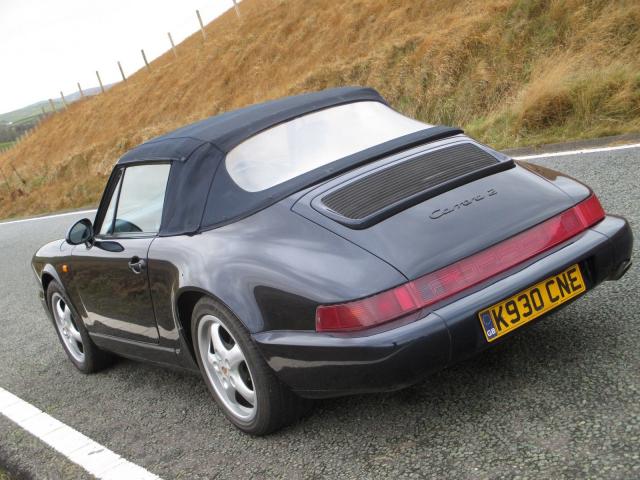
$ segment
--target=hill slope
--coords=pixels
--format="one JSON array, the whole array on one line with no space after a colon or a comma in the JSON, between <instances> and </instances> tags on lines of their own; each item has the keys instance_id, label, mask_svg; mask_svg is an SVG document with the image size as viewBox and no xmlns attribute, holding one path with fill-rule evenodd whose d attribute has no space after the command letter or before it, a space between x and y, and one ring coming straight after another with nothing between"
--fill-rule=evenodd
<instances>
[{"instance_id":1,"label":"hill slope","mask_svg":"<svg viewBox=\"0 0 640 480\"><path fill-rule=\"evenodd\" d=\"M475 0L454 3L447 0L357 0L346 2L326 0L246 0L241 3L242 22L230 11L207 26L207 42L203 42L199 32L179 45L177 60L170 51L152 63L150 71L142 70L104 94L72 104L66 112L52 116L19 145L1 156L0 217L43 212L96 203L113 162L126 150L147 139L190 122L237 107L285 95L340 85L360 84L376 87L398 110L429 122L458 125L484 142L499 147L640 131L640 4L631 1Z\"/></svg>"}]
</instances>

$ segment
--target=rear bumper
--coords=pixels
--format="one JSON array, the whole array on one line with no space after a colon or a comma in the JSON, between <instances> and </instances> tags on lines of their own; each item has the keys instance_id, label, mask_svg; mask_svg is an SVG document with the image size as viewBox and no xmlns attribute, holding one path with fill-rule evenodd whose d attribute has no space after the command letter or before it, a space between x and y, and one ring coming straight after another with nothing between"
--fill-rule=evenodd
<instances>
[{"instance_id":1,"label":"rear bumper","mask_svg":"<svg viewBox=\"0 0 640 480\"><path fill-rule=\"evenodd\" d=\"M358 393L394 390L414 384L429 373L478 353L493 345L509 339L508 335L489 344L486 340L477 317L479 311L579 262L589 291L604 280L617 280L629 269L633 239L631 229L625 219L608 215L604 220L576 237L572 242L501 277L493 283L459 297L416 320L405 324L401 321L373 330L351 334L334 334L305 331L272 331L252 335L267 362L281 380L303 397L322 398Z\"/></svg>"}]
</instances>

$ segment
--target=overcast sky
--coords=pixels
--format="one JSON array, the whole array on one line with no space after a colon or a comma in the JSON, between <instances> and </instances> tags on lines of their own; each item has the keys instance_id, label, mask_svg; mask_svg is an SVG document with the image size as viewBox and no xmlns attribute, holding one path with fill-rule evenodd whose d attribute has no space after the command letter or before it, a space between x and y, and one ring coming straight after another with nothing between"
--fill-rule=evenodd
<instances>
[{"instance_id":1,"label":"overcast sky","mask_svg":"<svg viewBox=\"0 0 640 480\"><path fill-rule=\"evenodd\" d=\"M205 25L233 5L232 0L31 0L0 0L0 113L14 110L38 101L58 97L61 89L66 95L77 91L76 81L84 88L98 86L95 71L99 70L104 85L121 79L116 62L121 62L127 76L144 65L139 50L143 47L149 61L170 48L167 32L171 33L176 44L199 28L195 10L199 9Z\"/></svg>"}]
</instances>

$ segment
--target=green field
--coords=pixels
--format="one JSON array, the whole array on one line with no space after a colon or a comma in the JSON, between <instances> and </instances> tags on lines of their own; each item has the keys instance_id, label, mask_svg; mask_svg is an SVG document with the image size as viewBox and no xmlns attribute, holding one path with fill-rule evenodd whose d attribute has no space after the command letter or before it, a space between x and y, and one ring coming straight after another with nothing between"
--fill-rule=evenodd
<instances>
[{"instance_id":1,"label":"green field","mask_svg":"<svg viewBox=\"0 0 640 480\"><path fill-rule=\"evenodd\" d=\"M7 141L9 142L0 142L0 150L4 150L6 148L13 146L13 144L16 142L12 141Z\"/></svg>"},{"instance_id":2,"label":"green field","mask_svg":"<svg viewBox=\"0 0 640 480\"><path fill-rule=\"evenodd\" d=\"M19 109L4 113L0 113L0 123L8 123L19 124L33 120L42 115L42 107L47 113L51 113L51 107L48 100L43 100ZM75 102L81 98L79 92L72 92L74 93L64 95L68 104ZM91 87L83 90L85 96L90 96L98 94L101 90L97 87ZM52 99L52 100L57 111L61 110L64 106L61 98ZM105 90L110 88L113 84L105 85Z\"/></svg>"},{"instance_id":3,"label":"green field","mask_svg":"<svg viewBox=\"0 0 640 480\"><path fill-rule=\"evenodd\" d=\"M0 467L0 480L11 480L12 477L8 476L10 475Z\"/></svg>"},{"instance_id":4,"label":"green field","mask_svg":"<svg viewBox=\"0 0 640 480\"><path fill-rule=\"evenodd\" d=\"M37 121L42 115L41 111L40 113L36 113L32 115L28 116L26 116L20 119L13 122L13 125L18 125L30 123Z\"/></svg>"},{"instance_id":5,"label":"green field","mask_svg":"<svg viewBox=\"0 0 640 480\"><path fill-rule=\"evenodd\" d=\"M44 107L47 112L51 111L48 101L43 101L9 112L0 114L0 122L11 123L18 124L35 118L42 115L42 107ZM61 100L56 100L54 103L57 109L61 108L62 104Z\"/></svg>"}]
</instances>

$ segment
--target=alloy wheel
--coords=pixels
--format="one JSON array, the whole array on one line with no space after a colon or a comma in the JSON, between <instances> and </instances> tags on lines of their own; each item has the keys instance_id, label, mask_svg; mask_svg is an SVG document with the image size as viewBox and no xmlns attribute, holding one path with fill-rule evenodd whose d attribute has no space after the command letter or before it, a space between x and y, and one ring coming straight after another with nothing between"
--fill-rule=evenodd
<instances>
[{"instance_id":1,"label":"alloy wheel","mask_svg":"<svg viewBox=\"0 0 640 480\"><path fill-rule=\"evenodd\" d=\"M82 338L70 308L66 301L60 294L56 292L51 296L52 310L56 326L65 345L69 353L74 359L80 363L84 362L85 356Z\"/></svg>"},{"instance_id":2,"label":"alloy wheel","mask_svg":"<svg viewBox=\"0 0 640 480\"><path fill-rule=\"evenodd\" d=\"M218 398L233 416L244 422L251 421L256 415L257 398L252 376L244 354L239 344L220 319L212 315L204 315L198 324L197 338L199 345L199 355L206 374Z\"/></svg>"}]
</instances>

